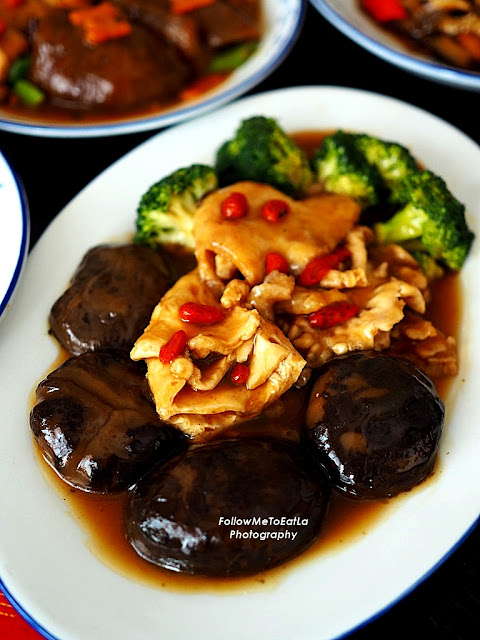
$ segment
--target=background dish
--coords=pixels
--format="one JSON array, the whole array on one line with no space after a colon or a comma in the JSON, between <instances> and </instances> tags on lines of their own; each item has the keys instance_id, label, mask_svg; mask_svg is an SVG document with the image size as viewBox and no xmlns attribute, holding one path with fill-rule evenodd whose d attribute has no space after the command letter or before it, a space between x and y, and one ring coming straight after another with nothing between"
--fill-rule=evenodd
<instances>
[{"instance_id":1,"label":"background dish","mask_svg":"<svg viewBox=\"0 0 480 640\"><path fill-rule=\"evenodd\" d=\"M346 36L367 50L390 63L429 80L449 85L453 87L475 91L480 91L480 74L464 70L443 64L427 56L416 53L406 47L397 39L391 36L359 10L357 0L310 0L312 4L326 19Z\"/></svg>"},{"instance_id":2,"label":"background dish","mask_svg":"<svg viewBox=\"0 0 480 640\"><path fill-rule=\"evenodd\" d=\"M0 152L0 291L0 319L2 318L15 292L21 276L28 249L29 239L29 218L27 201L21 184L4 157Z\"/></svg>"},{"instance_id":3,"label":"background dish","mask_svg":"<svg viewBox=\"0 0 480 640\"><path fill-rule=\"evenodd\" d=\"M204 94L197 100L167 109L157 114L123 119L102 121L96 124L40 123L33 117L14 117L2 112L0 106L0 129L13 132L38 136L63 137L90 137L125 134L161 128L192 118L212 110L247 92L267 77L287 56L299 35L303 22L306 0L263 0L265 24L263 37L257 51L223 83L215 89Z\"/></svg>"},{"instance_id":4,"label":"background dish","mask_svg":"<svg viewBox=\"0 0 480 640\"><path fill-rule=\"evenodd\" d=\"M475 525L480 509L480 483L473 477L465 484L465 469L475 465L480 453L475 386L479 371L480 342L473 328L480 322L480 311L471 298L465 297L462 327L470 342L459 346L461 367L447 402L448 417L440 455L441 464L435 479L398 502L375 526L350 544L322 553L284 572L281 578L251 591L218 594L159 591L131 581L103 564L86 545L84 532L46 480L36 462L27 421L32 390L56 360L59 351L47 332L46 322L50 306L63 290L85 250L97 243L122 238L133 231L134 213L139 197L151 183L176 168L194 162L211 162L214 149L232 134L242 118L261 113L275 117L289 131L342 127L366 131L403 142L426 165L446 178L451 190L468 205L470 226L479 235L480 183L470 171L480 163L480 149L467 137L449 124L413 106L377 94L333 87L307 87L269 92L246 98L219 111L159 134L122 158L93 181L56 218L32 251L16 304L0 329L0 356L4 380L15 379L15 386L1 385L0 404L7 419L2 420L2 449L0 453L0 483L10 488L0 495L2 526L0 534L0 585L48 638L62 639L149 640L161 629L163 635L181 640L204 636L217 640L236 640L257 637L260 629L264 640L295 636L296 640L333 639L368 621L407 593L442 562ZM461 274L464 291L474 289L480 258L477 242ZM349 575L349 589L341 591L340 577Z\"/></svg>"}]
</instances>

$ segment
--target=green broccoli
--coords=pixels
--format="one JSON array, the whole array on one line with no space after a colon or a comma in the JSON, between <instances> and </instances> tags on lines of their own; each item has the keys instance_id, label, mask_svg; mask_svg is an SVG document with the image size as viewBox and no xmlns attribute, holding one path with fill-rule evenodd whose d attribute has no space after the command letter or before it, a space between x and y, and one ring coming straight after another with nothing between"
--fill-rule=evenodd
<instances>
[{"instance_id":1,"label":"green broccoli","mask_svg":"<svg viewBox=\"0 0 480 640\"><path fill-rule=\"evenodd\" d=\"M374 227L377 239L382 243L399 243L416 252L420 249L435 260L453 270L459 270L462 266L473 242L474 234L469 230L465 218L465 206L452 195L443 179L428 170L419 170L408 175L399 191L399 199L403 205L388 221L375 223Z\"/></svg>"},{"instance_id":2,"label":"green broccoli","mask_svg":"<svg viewBox=\"0 0 480 640\"><path fill-rule=\"evenodd\" d=\"M382 179L376 167L368 163L366 159L356 146L356 137L339 129L333 134L324 138L321 144L312 157L312 166L318 181L322 183L326 191L348 196L360 203L363 208L378 204L381 198L383 187Z\"/></svg>"},{"instance_id":3,"label":"green broccoli","mask_svg":"<svg viewBox=\"0 0 480 640\"><path fill-rule=\"evenodd\" d=\"M179 169L152 185L142 197L137 209L136 230L134 241L138 244L144 244L154 248L163 244L169 244L182 245L192 250L195 244L193 233L194 216L199 201L208 193L216 189L218 185L218 180L214 169L210 166L199 164L194 164L188 167Z\"/></svg>"},{"instance_id":4,"label":"green broccoli","mask_svg":"<svg viewBox=\"0 0 480 640\"><path fill-rule=\"evenodd\" d=\"M313 181L313 175L307 155L281 127L275 119L262 116L254 116L242 121L233 138L223 143L216 153L215 169L221 186L229 185L241 180L249 180L266 183L293 197L297 197L304 194Z\"/></svg>"},{"instance_id":5,"label":"green broccoli","mask_svg":"<svg viewBox=\"0 0 480 640\"><path fill-rule=\"evenodd\" d=\"M400 189L403 182L411 173L417 171L418 165L416 160L407 148L395 142L386 141L364 133L359 134L352 134L357 148L364 156L369 164L375 166L389 192L388 198L390 202L398 202L397 190Z\"/></svg>"},{"instance_id":6,"label":"green broccoli","mask_svg":"<svg viewBox=\"0 0 480 640\"><path fill-rule=\"evenodd\" d=\"M412 254L419 264L424 274L429 282L442 277L445 273L445 269L433 258L428 254L420 250L415 250L415 248L412 248Z\"/></svg>"}]
</instances>

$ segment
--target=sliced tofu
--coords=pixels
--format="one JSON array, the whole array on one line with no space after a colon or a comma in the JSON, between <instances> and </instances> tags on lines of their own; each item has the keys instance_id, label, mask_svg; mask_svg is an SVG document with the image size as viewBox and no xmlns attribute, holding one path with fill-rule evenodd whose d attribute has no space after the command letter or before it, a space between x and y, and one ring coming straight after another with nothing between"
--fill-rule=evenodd
<instances>
[{"instance_id":1,"label":"sliced tofu","mask_svg":"<svg viewBox=\"0 0 480 640\"><path fill-rule=\"evenodd\" d=\"M191 437L197 438L259 414L294 384L305 366L305 362L279 328L261 316L257 310L238 306L229 309L223 308L207 285L200 280L198 270L196 269L181 279L168 291L154 310L150 323L131 351L132 360L145 360L147 365L147 378L160 419L176 426ZM183 322L178 314L181 304L192 301L223 309L224 319L215 324L203 325ZM160 348L180 329L185 331L188 339L185 351L167 365L159 360ZM245 384L235 385L230 379L230 372L235 363L245 363L250 369Z\"/></svg>"},{"instance_id":2,"label":"sliced tofu","mask_svg":"<svg viewBox=\"0 0 480 640\"><path fill-rule=\"evenodd\" d=\"M246 181L237 183L214 192L206 197L196 213L194 231L196 242L196 256L201 278L220 296L225 282L232 278L238 270L251 287L264 281L266 256L270 253L279 253L288 261L292 275L297 276L313 257L331 252L345 237L359 219L360 206L348 197L331 194L319 194L297 202L269 185ZM246 197L250 206L247 215L236 220L226 219L221 215L221 203L233 192L242 192ZM263 204L272 199L280 199L287 203L290 209L289 213L274 223L265 220L261 212Z\"/></svg>"}]
</instances>

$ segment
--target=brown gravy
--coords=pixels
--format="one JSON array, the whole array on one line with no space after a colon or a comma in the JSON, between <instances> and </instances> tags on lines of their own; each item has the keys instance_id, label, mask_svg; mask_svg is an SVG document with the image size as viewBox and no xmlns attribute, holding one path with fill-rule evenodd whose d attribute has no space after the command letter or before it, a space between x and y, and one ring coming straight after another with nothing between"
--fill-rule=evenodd
<instances>
[{"instance_id":1,"label":"brown gravy","mask_svg":"<svg viewBox=\"0 0 480 640\"><path fill-rule=\"evenodd\" d=\"M273 570L250 577L230 579L193 577L173 573L150 564L135 553L124 537L122 517L125 495L107 496L89 494L75 489L64 483L43 458L37 446L37 458L46 478L61 499L67 503L72 515L88 533L88 546L99 559L115 571L136 581L157 588L186 593L200 590L221 594L263 588L274 588L286 573L299 564L325 553L333 552L365 535L409 494L402 494L391 500L362 502L354 502L334 493L323 531L318 540L302 555ZM444 332L456 337L461 313L461 294L458 277L450 274L432 287L432 304L429 316ZM451 378L435 381L440 394L446 403L448 416L448 391ZM441 472L441 460L438 460L435 473L425 482L434 482L437 474ZM60 365L67 355L63 351L49 371ZM268 434L268 423L264 431Z\"/></svg>"},{"instance_id":2,"label":"brown gravy","mask_svg":"<svg viewBox=\"0 0 480 640\"><path fill-rule=\"evenodd\" d=\"M365 535L409 494L402 494L390 500L362 502L354 502L336 494L332 498L328 516L323 531L316 542L300 556L273 570L250 577L229 579L195 577L176 574L150 564L137 555L124 538L122 517L125 495L107 496L89 494L75 489L64 483L49 465L44 461L39 449L35 444L35 449L40 466L47 480L62 500L66 502L73 516L88 533L88 546L99 559L113 570L131 579L155 588L185 593L203 591L218 594L249 590L275 588L284 575L298 565L322 554L333 552ZM458 339L462 305L462 293L458 275L452 274L434 283L431 288L432 300L426 315L443 332ZM328 132L303 132L294 136L297 141L309 154ZM447 417L449 410L448 394L451 378L434 381L446 405ZM59 356L47 373L60 365L69 354L59 351ZM441 470L442 460L438 460L435 472L424 482L434 482ZM261 430L268 435L268 422Z\"/></svg>"}]
</instances>

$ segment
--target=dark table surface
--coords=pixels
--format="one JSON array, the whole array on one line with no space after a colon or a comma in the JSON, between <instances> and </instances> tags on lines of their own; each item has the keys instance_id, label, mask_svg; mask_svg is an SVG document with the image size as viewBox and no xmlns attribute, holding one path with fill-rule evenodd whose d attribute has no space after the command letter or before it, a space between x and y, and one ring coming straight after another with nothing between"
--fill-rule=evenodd
<instances>
[{"instance_id":1,"label":"dark table surface","mask_svg":"<svg viewBox=\"0 0 480 640\"><path fill-rule=\"evenodd\" d=\"M480 143L480 94L459 89L455 89L414 76L383 61L352 42L330 25L312 6L308 5L303 30L288 58L262 83L251 94L283 87L309 85L330 85L350 87L373 91L403 100L441 117ZM31 218L31 246L32 248L50 221L94 177L127 152L158 132L154 131L113 137L69 140L32 137L0 131L0 149L21 178L28 198ZM480 530L478 526L433 574L427 578L402 600L369 624L348 636L353 640L394 637L463 639L480 637ZM465 470L466 476L475 470Z\"/></svg>"}]
</instances>

